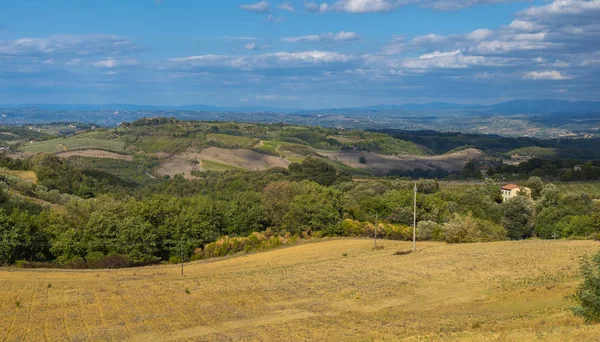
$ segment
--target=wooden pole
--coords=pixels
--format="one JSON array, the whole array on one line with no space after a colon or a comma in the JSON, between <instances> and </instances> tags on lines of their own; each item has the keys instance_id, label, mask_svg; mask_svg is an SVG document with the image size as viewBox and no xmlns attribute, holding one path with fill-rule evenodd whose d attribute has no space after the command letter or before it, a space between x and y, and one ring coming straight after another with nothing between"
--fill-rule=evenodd
<instances>
[{"instance_id":1,"label":"wooden pole","mask_svg":"<svg viewBox=\"0 0 600 342\"><path fill-rule=\"evenodd\" d=\"M377 237L378 221L378 213L376 213L375 223L374 236L374 249L378 248L377 247Z\"/></svg>"},{"instance_id":2,"label":"wooden pole","mask_svg":"<svg viewBox=\"0 0 600 342\"><path fill-rule=\"evenodd\" d=\"M184 258L183 241L183 235L181 238L180 251L181 249L181 271L182 277L184 274Z\"/></svg>"},{"instance_id":3,"label":"wooden pole","mask_svg":"<svg viewBox=\"0 0 600 342\"><path fill-rule=\"evenodd\" d=\"M416 233L417 213L417 188L417 184L415 181L414 192L414 213L413 232L413 252L416 252Z\"/></svg>"}]
</instances>

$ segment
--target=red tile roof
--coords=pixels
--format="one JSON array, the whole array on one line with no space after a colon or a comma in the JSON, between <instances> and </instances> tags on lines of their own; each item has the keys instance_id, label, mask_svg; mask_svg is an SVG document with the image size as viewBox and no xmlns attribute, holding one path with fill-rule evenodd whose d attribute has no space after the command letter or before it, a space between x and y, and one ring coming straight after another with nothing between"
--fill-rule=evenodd
<instances>
[{"instance_id":1,"label":"red tile roof","mask_svg":"<svg viewBox=\"0 0 600 342\"><path fill-rule=\"evenodd\" d=\"M500 189L508 190L512 190L520 188L519 187L518 185L514 184L508 184L504 186Z\"/></svg>"}]
</instances>

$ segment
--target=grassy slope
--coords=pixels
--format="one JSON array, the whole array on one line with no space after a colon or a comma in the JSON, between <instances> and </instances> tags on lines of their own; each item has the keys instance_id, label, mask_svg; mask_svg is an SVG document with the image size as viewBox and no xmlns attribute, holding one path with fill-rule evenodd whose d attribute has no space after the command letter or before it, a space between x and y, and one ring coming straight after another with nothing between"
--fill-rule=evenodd
<instances>
[{"instance_id":1,"label":"grassy slope","mask_svg":"<svg viewBox=\"0 0 600 342\"><path fill-rule=\"evenodd\" d=\"M515 341L548 340L552 341L590 340L600 335L600 325L588 326L570 314L565 296L573 291L579 280L577 274L578 256L598 250L600 244L589 241L533 241L451 245L436 243L420 243L421 253L394 257L392 252L409 249L410 243L384 241L385 250L372 251L372 241L347 239L315 243L221 260L213 260L185 265L185 276L181 276L179 266L163 266L113 271L50 271L0 270L0 337L9 340L137 340L141 341L194 340L398 340L410 337L431 340L492 340Z\"/></svg>"}]
</instances>

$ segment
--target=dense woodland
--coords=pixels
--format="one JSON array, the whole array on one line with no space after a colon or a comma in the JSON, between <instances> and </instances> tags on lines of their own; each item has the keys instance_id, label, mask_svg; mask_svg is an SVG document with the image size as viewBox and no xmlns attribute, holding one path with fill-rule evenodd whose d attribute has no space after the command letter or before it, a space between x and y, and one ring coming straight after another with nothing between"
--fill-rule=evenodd
<instances>
[{"instance_id":1,"label":"dense woodland","mask_svg":"<svg viewBox=\"0 0 600 342\"><path fill-rule=\"evenodd\" d=\"M182 253L185 260L196 259L287 244L302 238L333 236L378 236L389 239L411 239L413 183L409 181L376 179L356 183L348 173L341 172L322 160L309 158L286 169L275 168L264 171L233 170L220 173L206 171L199 180L186 180L181 177L149 180L142 183L128 182L102 172L86 173L52 154L40 154L28 159L0 158L1 165L12 170L33 170L39 182L34 184L12 175L0 176L0 262L28 267L119 267L178 261ZM434 179L418 181L418 233L421 240L438 240L453 243L531 238L597 238L600 227L600 204L588 195L561 195L557 187L534 177L522 183L532 189L532 199L520 196L501 204L499 184L490 179L482 186L442 190Z\"/></svg>"}]
</instances>

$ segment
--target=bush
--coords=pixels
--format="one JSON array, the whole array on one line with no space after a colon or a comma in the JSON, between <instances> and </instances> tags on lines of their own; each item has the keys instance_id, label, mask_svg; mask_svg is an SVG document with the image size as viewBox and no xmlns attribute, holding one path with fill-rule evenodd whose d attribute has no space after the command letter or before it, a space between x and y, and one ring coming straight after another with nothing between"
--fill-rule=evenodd
<instances>
[{"instance_id":1,"label":"bush","mask_svg":"<svg viewBox=\"0 0 600 342\"><path fill-rule=\"evenodd\" d=\"M480 237L480 233L477 226L475 219L470 215L463 217L457 214L455 214L454 218L447 222L443 227L445 235L445 241L449 243L468 243L477 242Z\"/></svg>"},{"instance_id":2,"label":"bush","mask_svg":"<svg viewBox=\"0 0 600 342\"><path fill-rule=\"evenodd\" d=\"M431 221L420 221L417 225L417 235L419 240L432 240L434 236L439 237L439 233L442 231L440 225L435 222Z\"/></svg>"},{"instance_id":3,"label":"bush","mask_svg":"<svg viewBox=\"0 0 600 342\"><path fill-rule=\"evenodd\" d=\"M572 297L579 305L571 309L574 315L581 317L589 324L594 323L600 323L600 252L599 252L590 258L584 257L581 262L581 273L584 279L578 288L577 292Z\"/></svg>"},{"instance_id":4,"label":"bush","mask_svg":"<svg viewBox=\"0 0 600 342\"><path fill-rule=\"evenodd\" d=\"M476 219L470 214L466 216L460 216L459 214L455 214L454 218L443 226L445 241L449 243L461 243L484 242L505 240L507 237L507 232L505 228L488 220Z\"/></svg>"}]
</instances>

